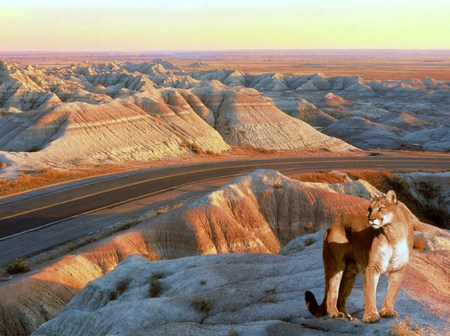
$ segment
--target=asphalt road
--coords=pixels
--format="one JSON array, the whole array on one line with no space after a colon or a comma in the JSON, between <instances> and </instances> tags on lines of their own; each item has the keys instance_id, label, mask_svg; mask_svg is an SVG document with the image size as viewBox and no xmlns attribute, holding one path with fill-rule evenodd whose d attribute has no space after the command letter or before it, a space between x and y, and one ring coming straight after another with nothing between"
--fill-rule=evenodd
<instances>
[{"instance_id":1,"label":"asphalt road","mask_svg":"<svg viewBox=\"0 0 450 336\"><path fill-rule=\"evenodd\" d=\"M303 158L264 159L240 161L213 162L192 165L174 166L154 169L150 169L92 180L85 183L69 184L53 188L42 189L37 192L29 193L2 199L0 203L0 241L14 237L23 233L42 228L74 217L101 209L110 207L151 195L165 192L186 185L202 181L246 174L256 169L274 169L286 174L334 169L379 169L410 170L414 171L435 169L440 170L450 170L450 156L433 156L384 156Z\"/></svg>"}]
</instances>

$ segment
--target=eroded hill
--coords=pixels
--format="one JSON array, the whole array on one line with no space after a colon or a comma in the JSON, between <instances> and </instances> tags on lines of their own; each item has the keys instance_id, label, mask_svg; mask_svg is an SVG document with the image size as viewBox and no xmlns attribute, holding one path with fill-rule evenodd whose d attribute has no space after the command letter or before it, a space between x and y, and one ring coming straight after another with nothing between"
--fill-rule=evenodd
<instances>
[{"instance_id":1,"label":"eroded hill","mask_svg":"<svg viewBox=\"0 0 450 336\"><path fill-rule=\"evenodd\" d=\"M1 160L10 164L33 161L58 165L83 162L93 164L181 157L195 153L221 153L233 146L248 146L261 149L347 151L362 148L402 149L449 151L449 82L425 78L421 80L365 80L360 77L337 76L328 78L321 74L309 76L275 73L254 74L231 70L215 70L187 72L163 59L147 63L116 62L101 64L80 63L64 67L42 68L35 66L22 67L12 63L0 62L0 140Z\"/></svg>"},{"instance_id":2,"label":"eroded hill","mask_svg":"<svg viewBox=\"0 0 450 336\"><path fill-rule=\"evenodd\" d=\"M291 248L302 248L296 243L288 243L300 236L318 231L329 226L336 218L346 214L366 214L370 197L381 192L362 180L333 184L300 182L286 177L274 171L260 170L239 179L199 199L117 235L89 246L23 278L15 280L0 287L0 333L8 335L27 334L58 314L71 299L77 293L90 282L110 272L123 260L131 255L138 254L150 260L174 259L194 255L238 253L261 253L278 254L285 245ZM92 294L88 310L92 312L106 306L106 310L94 314L102 314L114 308L128 297L131 301L125 305L134 305L136 301L153 307L153 303L138 295L148 293L148 288L138 284L146 279L140 279L136 270L136 280L131 280L131 273L124 271L130 276L130 283L113 295L111 290L120 279L114 280L107 289L96 292L94 283L87 291ZM421 262L436 263L436 269L442 269L441 249L448 249L448 233L419 221L405 206L403 210L413 224L422 249ZM194 310L187 312L176 298L169 300L174 304L167 306L161 301L163 311L171 311L179 306L180 317L185 313L193 328L204 317ZM297 264L298 260L254 255L255 264L258 259L267 271L272 261L283 260ZM60 330L56 323L39 332L57 335ZM430 290L425 298L438 297L439 288L430 286ZM77 331L66 324L71 322L69 317L67 322L61 322L68 334ZM279 318L287 314L288 304L280 303L284 311ZM180 277L186 275L176 263L169 267L178 268ZM105 330L99 315L98 333ZM227 257L218 257L218 263L227 263ZM208 266L208 260L198 262L214 269L214 263ZM205 280L213 285L215 280L208 276ZM175 282L172 286L181 286L185 281ZM320 261L320 253L317 249L315 258ZM290 295L303 296L294 290ZM72 321L85 315L80 312ZM133 293L120 296L129 289ZM294 312L289 310L290 315L300 317ZM140 331L130 327L129 332ZM300 264L298 270L308 266ZM243 323L256 321L243 319ZM110 332L119 331L112 326ZM151 271L142 271L150 276ZM249 308L254 302L249 299ZM237 312L246 307L237 307ZM264 285L262 291L270 289ZM163 318L173 318L169 314ZM86 309L78 307L76 311ZM257 328L264 327L264 323Z\"/></svg>"}]
</instances>

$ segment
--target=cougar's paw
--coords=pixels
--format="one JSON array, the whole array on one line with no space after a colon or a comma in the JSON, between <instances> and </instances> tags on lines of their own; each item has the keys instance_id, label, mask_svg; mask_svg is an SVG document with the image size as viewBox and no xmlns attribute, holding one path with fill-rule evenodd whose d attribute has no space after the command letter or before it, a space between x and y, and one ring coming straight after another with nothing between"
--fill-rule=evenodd
<instances>
[{"instance_id":1,"label":"cougar's paw","mask_svg":"<svg viewBox=\"0 0 450 336\"><path fill-rule=\"evenodd\" d=\"M399 316L397 312L395 310L391 309L389 309L383 308L380 313L381 317L386 318L392 318L397 317Z\"/></svg>"},{"instance_id":2,"label":"cougar's paw","mask_svg":"<svg viewBox=\"0 0 450 336\"><path fill-rule=\"evenodd\" d=\"M346 314L342 312L337 312L339 313L335 313L331 315L330 316L331 319L341 318L345 318L345 319L347 318Z\"/></svg>"},{"instance_id":3,"label":"cougar's paw","mask_svg":"<svg viewBox=\"0 0 450 336\"><path fill-rule=\"evenodd\" d=\"M380 319L380 314L376 313L365 313L362 320L365 323L374 323L379 321Z\"/></svg>"},{"instance_id":4,"label":"cougar's paw","mask_svg":"<svg viewBox=\"0 0 450 336\"><path fill-rule=\"evenodd\" d=\"M357 320L359 319L352 316L349 314L347 314L346 319L347 317L348 321L353 322L359 321Z\"/></svg>"}]
</instances>

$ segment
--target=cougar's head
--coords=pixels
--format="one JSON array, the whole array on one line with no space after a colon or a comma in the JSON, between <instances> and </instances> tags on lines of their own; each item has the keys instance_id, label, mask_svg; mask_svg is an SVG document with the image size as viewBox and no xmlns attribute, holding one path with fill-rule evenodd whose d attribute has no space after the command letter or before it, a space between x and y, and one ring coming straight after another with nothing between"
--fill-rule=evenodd
<instances>
[{"instance_id":1,"label":"cougar's head","mask_svg":"<svg viewBox=\"0 0 450 336\"><path fill-rule=\"evenodd\" d=\"M394 208L397 203L397 198L395 192L391 189L385 196L372 199L370 205L368 209L368 217L369 223L372 227L377 229L392 222L394 217Z\"/></svg>"}]
</instances>

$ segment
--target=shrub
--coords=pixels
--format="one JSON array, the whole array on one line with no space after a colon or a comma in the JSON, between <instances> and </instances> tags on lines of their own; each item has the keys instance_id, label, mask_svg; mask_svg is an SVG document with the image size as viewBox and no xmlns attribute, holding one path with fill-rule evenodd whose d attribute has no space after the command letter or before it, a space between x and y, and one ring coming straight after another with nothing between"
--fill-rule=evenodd
<instances>
[{"instance_id":1,"label":"shrub","mask_svg":"<svg viewBox=\"0 0 450 336\"><path fill-rule=\"evenodd\" d=\"M129 280L127 279L128 280L123 280L118 283L116 288L119 295L123 293L128 289L129 285Z\"/></svg>"},{"instance_id":2,"label":"shrub","mask_svg":"<svg viewBox=\"0 0 450 336\"><path fill-rule=\"evenodd\" d=\"M429 201L437 197L439 193L438 194L438 189L431 184L430 182L424 181L420 181L418 190L425 198L425 199Z\"/></svg>"},{"instance_id":3,"label":"shrub","mask_svg":"<svg viewBox=\"0 0 450 336\"><path fill-rule=\"evenodd\" d=\"M114 290L114 292L111 292L109 295L109 300L112 301L117 299L117 294Z\"/></svg>"},{"instance_id":4,"label":"shrub","mask_svg":"<svg viewBox=\"0 0 450 336\"><path fill-rule=\"evenodd\" d=\"M165 275L161 273L157 273L153 274L150 280L148 294L148 296L152 298L159 297L160 293L162 292L163 288L162 284L160 280L161 279L165 277Z\"/></svg>"},{"instance_id":5,"label":"shrub","mask_svg":"<svg viewBox=\"0 0 450 336\"><path fill-rule=\"evenodd\" d=\"M199 281L200 286L201 285L206 285L207 281L208 280L202 279Z\"/></svg>"},{"instance_id":6,"label":"shrub","mask_svg":"<svg viewBox=\"0 0 450 336\"><path fill-rule=\"evenodd\" d=\"M116 300L118 296L122 294L128 289L130 280L129 279L125 279L118 282L114 291L109 294L109 297L110 301Z\"/></svg>"},{"instance_id":7,"label":"shrub","mask_svg":"<svg viewBox=\"0 0 450 336\"><path fill-rule=\"evenodd\" d=\"M277 189L283 189L284 187L284 185L280 183L278 183L274 185L274 188Z\"/></svg>"},{"instance_id":8,"label":"shrub","mask_svg":"<svg viewBox=\"0 0 450 336\"><path fill-rule=\"evenodd\" d=\"M229 333L228 335L231 336L238 336L240 335L238 331L236 329L232 328Z\"/></svg>"},{"instance_id":9,"label":"shrub","mask_svg":"<svg viewBox=\"0 0 450 336\"><path fill-rule=\"evenodd\" d=\"M24 273L30 271L30 266L29 262L25 261L21 259L16 259L7 265L7 272L10 274L15 274Z\"/></svg>"},{"instance_id":10,"label":"shrub","mask_svg":"<svg viewBox=\"0 0 450 336\"><path fill-rule=\"evenodd\" d=\"M199 145L193 144L192 143L191 148L192 152L196 154L201 154L203 152L201 148L202 147L197 146Z\"/></svg>"},{"instance_id":11,"label":"shrub","mask_svg":"<svg viewBox=\"0 0 450 336\"><path fill-rule=\"evenodd\" d=\"M158 215L166 214L168 211L167 209L159 208L155 210L155 213Z\"/></svg>"},{"instance_id":12,"label":"shrub","mask_svg":"<svg viewBox=\"0 0 450 336\"><path fill-rule=\"evenodd\" d=\"M199 312L207 314L209 314L210 310L212 309L212 305L209 301L203 300L194 300L191 304L191 306Z\"/></svg>"},{"instance_id":13,"label":"shrub","mask_svg":"<svg viewBox=\"0 0 450 336\"><path fill-rule=\"evenodd\" d=\"M309 246L313 244L314 244L315 240L311 237L310 237L306 239L305 240L304 242L305 246Z\"/></svg>"}]
</instances>

